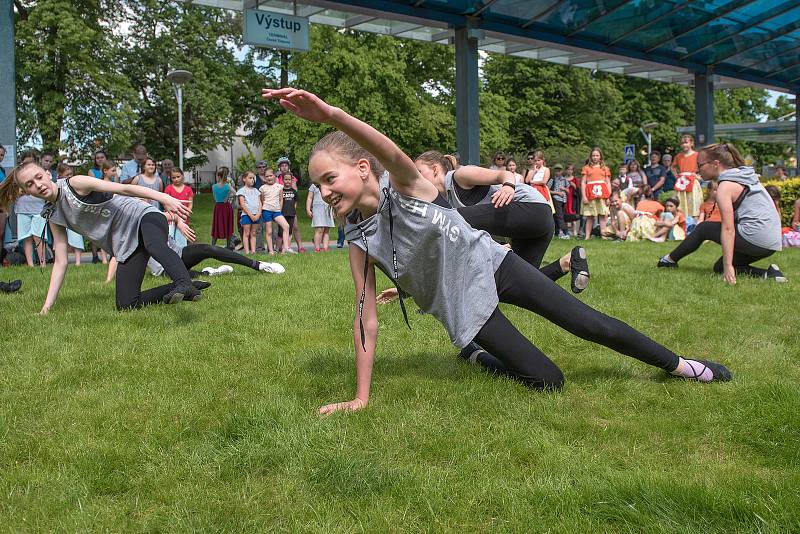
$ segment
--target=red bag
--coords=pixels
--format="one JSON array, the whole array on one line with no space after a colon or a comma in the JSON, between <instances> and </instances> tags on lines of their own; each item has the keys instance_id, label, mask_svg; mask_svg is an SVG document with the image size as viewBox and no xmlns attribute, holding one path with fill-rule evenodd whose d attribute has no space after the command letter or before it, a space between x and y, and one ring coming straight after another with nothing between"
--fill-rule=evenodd
<instances>
[{"instance_id":1,"label":"red bag","mask_svg":"<svg viewBox=\"0 0 800 534\"><path fill-rule=\"evenodd\" d=\"M694 185L696 181L696 173L686 172L679 174L674 185L674 190L681 192L692 192Z\"/></svg>"},{"instance_id":2,"label":"red bag","mask_svg":"<svg viewBox=\"0 0 800 534\"><path fill-rule=\"evenodd\" d=\"M606 199L610 198L610 191L608 185L605 181L597 181L595 182L587 182L585 187L586 189L586 196L587 200L591 201L597 199Z\"/></svg>"}]
</instances>

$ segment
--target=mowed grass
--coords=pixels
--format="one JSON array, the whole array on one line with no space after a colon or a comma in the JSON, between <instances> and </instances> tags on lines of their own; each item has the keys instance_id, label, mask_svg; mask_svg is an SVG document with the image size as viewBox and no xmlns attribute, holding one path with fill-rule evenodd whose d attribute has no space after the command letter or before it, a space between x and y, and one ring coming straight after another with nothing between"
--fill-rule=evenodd
<instances>
[{"instance_id":1,"label":"mowed grass","mask_svg":"<svg viewBox=\"0 0 800 534\"><path fill-rule=\"evenodd\" d=\"M203 301L120 313L113 310L113 288L103 284L103 266L70 267L59 301L48 317L36 317L45 295L50 269L0 269L2 279L23 278L21 293L0 296L3 331L0 364L0 526L3 531L442 531L665 532L800 531L800 382L797 315L800 254L794 249L775 255L791 282L783 285L743 279L733 289L708 272L720 249L708 244L674 271L656 270L655 260L670 248L669 244L590 242L588 247L593 275L590 288L580 298L605 312L620 317L681 354L721 360L734 372L734 382L706 385L668 378L664 372L574 337L526 311L503 307L516 325L564 369L567 385L558 393L532 392L509 380L493 378L459 360L438 322L409 308L412 331L406 329L398 305L383 306L370 406L358 413L317 416L320 404L353 398L355 384L352 332L355 299L345 253L280 257L286 275L263 275L237 266L233 275L213 279ZM208 234L210 204L205 194L197 199L194 220L202 239ZM565 252L574 242L554 241L547 260ZM148 287L164 280L146 277Z\"/></svg>"}]
</instances>

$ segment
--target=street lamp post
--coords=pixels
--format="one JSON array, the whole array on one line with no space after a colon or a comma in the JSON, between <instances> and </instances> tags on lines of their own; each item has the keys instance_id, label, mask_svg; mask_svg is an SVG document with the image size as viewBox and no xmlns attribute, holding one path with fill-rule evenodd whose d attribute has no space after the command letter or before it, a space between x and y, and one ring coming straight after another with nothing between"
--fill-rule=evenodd
<instances>
[{"instance_id":1,"label":"street lamp post","mask_svg":"<svg viewBox=\"0 0 800 534\"><path fill-rule=\"evenodd\" d=\"M178 114L179 160L179 168L183 171L184 163L183 134L183 116L182 85L192 80L192 73L185 70L173 70L168 72L166 76L167 80L171 82L175 91L178 105Z\"/></svg>"},{"instance_id":2,"label":"street lamp post","mask_svg":"<svg viewBox=\"0 0 800 534\"><path fill-rule=\"evenodd\" d=\"M648 159L648 164L650 160L650 156L652 152L652 136L650 132L656 128L660 124L657 122L648 122L640 126L640 131L644 138L647 143L648 151L647 149Z\"/></svg>"}]
</instances>

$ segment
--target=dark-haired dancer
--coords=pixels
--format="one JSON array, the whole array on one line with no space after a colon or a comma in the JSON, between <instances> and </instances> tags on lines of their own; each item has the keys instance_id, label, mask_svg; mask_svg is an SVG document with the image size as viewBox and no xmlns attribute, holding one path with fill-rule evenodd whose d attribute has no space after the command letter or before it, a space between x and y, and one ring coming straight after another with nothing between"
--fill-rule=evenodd
<instances>
[{"instance_id":1,"label":"dark-haired dancer","mask_svg":"<svg viewBox=\"0 0 800 534\"><path fill-rule=\"evenodd\" d=\"M743 158L731 143L711 145L701 148L697 157L699 172L705 180L717 180L716 201L722 222L701 222L676 249L659 260L658 267L677 267L679 261L696 250L707 240L721 244L723 254L713 266L714 273L722 274L728 284L734 285L738 274L784 282L788 281L775 263L766 269L755 267L752 263L770 256L782 248L780 219L773 202L751 167L745 165Z\"/></svg>"},{"instance_id":2,"label":"dark-haired dancer","mask_svg":"<svg viewBox=\"0 0 800 534\"><path fill-rule=\"evenodd\" d=\"M679 376L704 381L731 379L726 367L710 361L684 359L620 321L602 314L572 296L518 256L493 241L487 233L473 229L456 210L452 209L433 184L423 178L413 161L388 138L365 123L328 104L306 91L287 88L261 91L265 98L278 100L285 109L306 120L328 124L340 130L325 136L314 146L309 161L309 174L324 198L341 217L347 214L350 263L356 291L357 313L354 323L354 342L356 354L356 395L353 400L322 406L320 413L362 409L368 404L378 329L374 266L378 266L403 292L411 295L422 310L435 316L444 326L454 344L462 349L474 339L498 358L509 374L526 386L540 389L561 387L564 379L560 369L512 325L498 307L500 301L528 309L582 338L596 342Z\"/></svg>"},{"instance_id":3,"label":"dark-haired dancer","mask_svg":"<svg viewBox=\"0 0 800 534\"><path fill-rule=\"evenodd\" d=\"M51 181L49 172L34 163L25 163L14 169L7 180L0 187L0 205L7 206L22 191L46 202L42 215L48 219L53 236L55 260L46 299L40 313L47 314L55 303L67 269L67 228L79 233L113 254L120 263L116 287L116 306L119 310L136 308L156 302L174 303L184 300L198 300L202 294L193 285L187 269L176 254L167 245L167 220L158 210L139 199L156 200L168 211L181 218L188 216L190 211L185 205L168 195L139 186L119 184L84 176L71 177L60 187ZM163 264L174 283L141 292L141 286L147 262L152 255Z\"/></svg>"}]
</instances>

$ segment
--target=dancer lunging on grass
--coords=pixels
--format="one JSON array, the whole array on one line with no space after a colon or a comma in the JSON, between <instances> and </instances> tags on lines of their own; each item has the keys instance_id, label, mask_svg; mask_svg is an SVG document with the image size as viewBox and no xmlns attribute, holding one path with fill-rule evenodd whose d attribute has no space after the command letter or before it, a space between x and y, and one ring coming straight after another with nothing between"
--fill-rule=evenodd
<instances>
[{"instance_id":1,"label":"dancer lunging on grass","mask_svg":"<svg viewBox=\"0 0 800 534\"><path fill-rule=\"evenodd\" d=\"M660 259L657 265L665 268L676 267L681 259L697 250L707 239L722 245L722 255L713 266L714 273L722 274L728 284L734 285L738 274L784 282L788 281L775 263L765 269L753 266L754 262L768 257L782 248L780 218L769 195L760 182L752 167L746 166L742 157L731 143L708 145L697 153L697 164L701 175L704 179L718 181L715 199L722 222L705 221L699 224L675 250Z\"/></svg>"},{"instance_id":2,"label":"dancer lunging on grass","mask_svg":"<svg viewBox=\"0 0 800 534\"><path fill-rule=\"evenodd\" d=\"M312 179L339 217L347 213L350 262L356 290L357 316L354 322L357 388L354 400L323 406L320 413L361 409L368 404L378 327L374 268L375 264L404 292L413 297L422 310L435 316L444 326L454 344L464 349L473 339L493 354L504 371L530 388L560 388L564 382L561 370L510 323L498 308L499 302L511 303L534 312L578 336L594 341L683 377L704 381L730 379L730 374L724 366L710 361L684 359L622 322L602 314L575 298L511 251L494 242L487 232L475 230L452 208L432 184L421 176L413 161L382 133L305 91L287 88L261 91L265 98L278 100L285 109L306 120L329 124L341 131L325 135L313 148L308 167Z\"/></svg>"}]
</instances>

